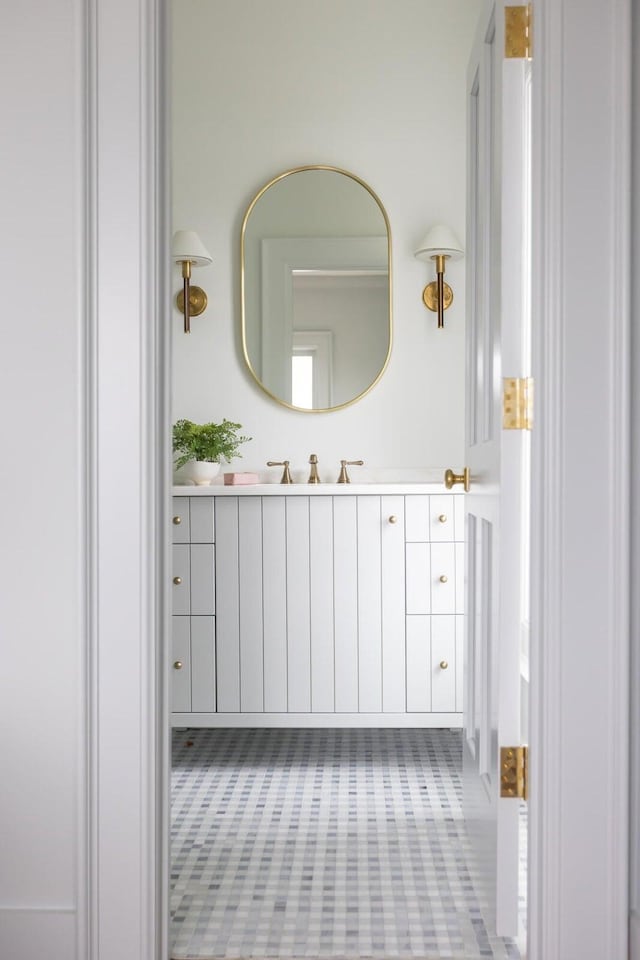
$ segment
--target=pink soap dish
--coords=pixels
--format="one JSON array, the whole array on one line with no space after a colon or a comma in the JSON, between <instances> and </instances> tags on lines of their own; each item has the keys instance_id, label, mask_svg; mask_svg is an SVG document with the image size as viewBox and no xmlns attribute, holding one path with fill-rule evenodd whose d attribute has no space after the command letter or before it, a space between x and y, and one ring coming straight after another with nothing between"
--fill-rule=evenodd
<instances>
[{"instance_id":1,"label":"pink soap dish","mask_svg":"<svg viewBox=\"0 0 640 960\"><path fill-rule=\"evenodd\" d=\"M236 473L224 473L224 485L250 485L259 483L259 478L256 473L248 472L238 472Z\"/></svg>"}]
</instances>

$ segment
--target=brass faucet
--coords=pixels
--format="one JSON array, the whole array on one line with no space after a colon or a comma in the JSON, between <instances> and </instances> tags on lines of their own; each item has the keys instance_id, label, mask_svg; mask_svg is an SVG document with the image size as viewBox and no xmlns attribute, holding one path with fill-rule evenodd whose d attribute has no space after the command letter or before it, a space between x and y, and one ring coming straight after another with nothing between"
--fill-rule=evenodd
<instances>
[{"instance_id":1,"label":"brass faucet","mask_svg":"<svg viewBox=\"0 0 640 960\"><path fill-rule=\"evenodd\" d=\"M283 466L284 468L281 480L280 481L281 484L291 484L293 483L290 472L289 467L290 460L286 460L281 462L272 461L268 461L266 465L269 466Z\"/></svg>"},{"instance_id":2,"label":"brass faucet","mask_svg":"<svg viewBox=\"0 0 640 960\"><path fill-rule=\"evenodd\" d=\"M311 466L308 482L310 484L319 484L320 480L317 468L318 458L316 454L311 454L310 457L309 462Z\"/></svg>"},{"instance_id":3,"label":"brass faucet","mask_svg":"<svg viewBox=\"0 0 640 960\"><path fill-rule=\"evenodd\" d=\"M351 461L341 460L341 468L338 480L337 481L338 484L349 483L351 482L346 469L347 465L357 465L361 466L364 465L364 461L362 460Z\"/></svg>"}]
</instances>

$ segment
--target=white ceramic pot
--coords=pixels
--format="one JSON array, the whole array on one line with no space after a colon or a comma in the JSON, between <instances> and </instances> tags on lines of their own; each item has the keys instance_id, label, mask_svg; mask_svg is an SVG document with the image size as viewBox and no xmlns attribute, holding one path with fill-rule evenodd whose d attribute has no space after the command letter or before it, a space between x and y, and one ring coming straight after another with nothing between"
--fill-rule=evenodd
<instances>
[{"instance_id":1,"label":"white ceramic pot","mask_svg":"<svg viewBox=\"0 0 640 960\"><path fill-rule=\"evenodd\" d=\"M189 472L191 480L197 485L209 485L218 474L220 470L220 462L196 461L190 461L189 466Z\"/></svg>"}]
</instances>

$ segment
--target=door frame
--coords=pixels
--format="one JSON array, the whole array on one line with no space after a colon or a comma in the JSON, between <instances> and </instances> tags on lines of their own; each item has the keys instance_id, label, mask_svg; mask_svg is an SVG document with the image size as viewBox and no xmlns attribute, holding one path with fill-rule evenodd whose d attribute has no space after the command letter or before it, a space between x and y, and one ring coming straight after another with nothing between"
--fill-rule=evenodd
<instances>
[{"instance_id":1,"label":"door frame","mask_svg":"<svg viewBox=\"0 0 640 960\"><path fill-rule=\"evenodd\" d=\"M629 408L630 261L629 236L631 0L534 0L534 372L537 392L533 441L532 656L530 841L530 959L626 960L628 918ZM84 356L85 474L87 643L82 751L86 785L79 795L79 893L78 956L99 960L167 960L169 783L168 622L169 392L171 301L169 269L168 144L165 120L167 16L166 0L91 0L82 40L87 78L85 195L86 199L87 345Z\"/></svg>"},{"instance_id":2,"label":"door frame","mask_svg":"<svg viewBox=\"0 0 640 960\"><path fill-rule=\"evenodd\" d=\"M532 448L532 567L531 654L531 714L530 873L531 959L627 957L628 883L629 469L630 465L629 346L630 320L630 4L625 0L588 0L578 5L566 0L544 0L534 4L533 137L533 371L536 391ZM599 296L588 281L597 277Z\"/></svg>"}]
</instances>

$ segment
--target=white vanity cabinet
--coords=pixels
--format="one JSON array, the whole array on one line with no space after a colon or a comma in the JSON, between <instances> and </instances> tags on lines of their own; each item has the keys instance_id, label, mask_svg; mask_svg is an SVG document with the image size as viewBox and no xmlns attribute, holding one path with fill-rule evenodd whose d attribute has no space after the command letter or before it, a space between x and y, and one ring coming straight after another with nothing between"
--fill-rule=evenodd
<instances>
[{"instance_id":1,"label":"white vanity cabinet","mask_svg":"<svg viewBox=\"0 0 640 960\"><path fill-rule=\"evenodd\" d=\"M270 486L268 495L246 491L187 495L174 498L174 631L173 708L175 725L212 726L457 726L461 722L463 512L461 495L393 492L329 492L322 488L290 493Z\"/></svg>"}]
</instances>

